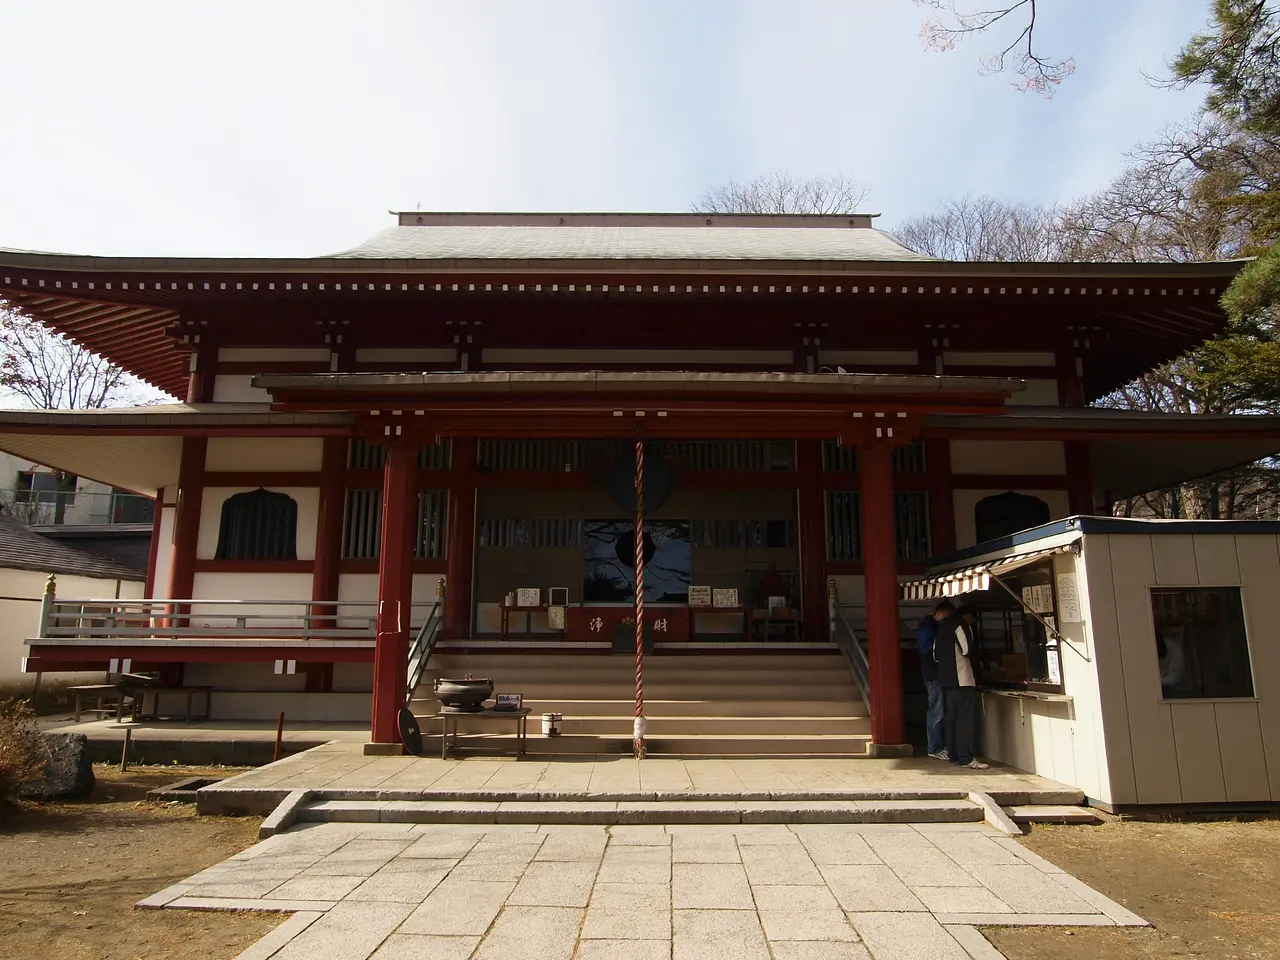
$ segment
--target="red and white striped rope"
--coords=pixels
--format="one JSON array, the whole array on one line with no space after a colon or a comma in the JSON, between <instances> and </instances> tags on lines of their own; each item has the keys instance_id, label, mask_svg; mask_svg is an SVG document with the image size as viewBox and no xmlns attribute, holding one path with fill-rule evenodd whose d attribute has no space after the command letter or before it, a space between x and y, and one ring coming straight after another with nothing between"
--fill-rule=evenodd
<instances>
[{"instance_id":1,"label":"red and white striped rope","mask_svg":"<svg viewBox=\"0 0 1280 960\"><path fill-rule=\"evenodd\" d=\"M635 479L636 501L635 544L635 614L636 666L635 715L637 719L634 741L634 747L637 757L644 756L643 713L643 634L644 612L644 444L642 440L636 440L636 468Z\"/></svg>"}]
</instances>

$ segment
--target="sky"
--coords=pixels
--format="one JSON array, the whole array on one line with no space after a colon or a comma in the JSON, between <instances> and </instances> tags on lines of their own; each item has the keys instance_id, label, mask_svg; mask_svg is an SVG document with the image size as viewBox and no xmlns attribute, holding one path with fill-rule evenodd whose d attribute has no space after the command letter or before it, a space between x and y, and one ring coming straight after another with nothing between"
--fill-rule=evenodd
<instances>
[{"instance_id":1,"label":"sky","mask_svg":"<svg viewBox=\"0 0 1280 960\"><path fill-rule=\"evenodd\" d=\"M977 57L998 47L999 36L977 37L946 54L927 49L919 33L928 11L907 0L515 0L207 3L0 0L0 247L107 255L308 256L344 250L393 222L387 210L684 210L708 187L778 168L803 176L842 172L870 190L863 210L880 213L883 228L967 193L1049 203L1101 188L1124 166L1126 151L1197 109L1202 92L1164 90L1148 82L1207 19L1207 0L1042 0L1039 29L1048 56L1075 56L1078 70L1051 100L1016 89L1011 75L981 75Z\"/></svg>"}]
</instances>

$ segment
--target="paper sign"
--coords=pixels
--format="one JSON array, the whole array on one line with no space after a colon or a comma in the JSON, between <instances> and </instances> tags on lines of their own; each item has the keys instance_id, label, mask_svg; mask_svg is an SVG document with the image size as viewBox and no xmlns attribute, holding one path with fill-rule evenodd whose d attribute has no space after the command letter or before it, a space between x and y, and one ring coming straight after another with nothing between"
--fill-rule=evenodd
<instances>
[{"instance_id":1,"label":"paper sign","mask_svg":"<svg viewBox=\"0 0 1280 960\"><path fill-rule=\"evenodd\" d=\"M707 607L711 606L712 598L712 592L710 586L690 586L688 589L688 605L692 607Z\"/></svg>"},{"instance_id":2,"label":"paper sign","mask_svg":"<svg viewBox=\"0 0 1280 960\"><path fill-rule=\"evenodd\" d=\"M1056 579L1060 620L1065 623L1074 623L1083 622L1080 600L1077 588L1077 582L1075 573L1064 573L1058 575Z\"/></svg>"},{"instance_id":3,"label":"paper sign","mask_svg":"<svg viewBox=\"0 0 1280 960\"><path fill-rule=\"evenodd\" d=\"M1048 670L1049 682L1055 684L1060 684L1062 680L1058 649L1050 649L1046 651L1046 657Z\"/></svg>"},{"instance_id":4,"label":"paper sign","mask_svg":"<svg viewBox=\"0 0 1280 960\"><path fill-rule=\"evenodd\" d=\"M717 588L713 590L713 606L719 608L735 607L738 606L738 593L737 589L731 588Z\"/></svg>"},{"instance_id":5,"label":"paper sign","mask_svg":"<svg viewBox=\"0 0 1280 960\"><path fill-rule=\"evenodd\" d=\"M1022 601L1027 608L1038 614L1053 614L1053 591L1051 586L1047 584L1038 585L1026 586L1022 587Z\"/></svg>"},{"instance_id":6,"label":"paper sign","mask_svg":"<svg viewBox=\"0 0 1280 960\"><path fill-rule=\"evenodd\" d=\"M519 588L517 591L517 607L536 607L540 605L541 599L541 590L538 588Z\"/></svg>"}]
</instances>

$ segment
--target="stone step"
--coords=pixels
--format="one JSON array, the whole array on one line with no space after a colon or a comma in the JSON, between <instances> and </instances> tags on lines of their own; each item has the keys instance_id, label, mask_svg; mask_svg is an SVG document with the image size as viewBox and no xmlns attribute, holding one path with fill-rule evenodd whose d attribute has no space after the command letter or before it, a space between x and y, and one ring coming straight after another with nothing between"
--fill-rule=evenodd
<instances>
[{"instance_id":1,"label":"stone step","mask_svg":"<svg viewBox=\"0 0 1280 960\"><path fill-rule=\"evenodd\" d=\"M646 699L701 701L711 698L738 701L798 701L819 700L854 703L860 699L852 684L829 682L821 684L758 684L709 685L703 682L672 684L651 683L646 673L645 688ZM628 681L577 683L563 679L542 683L501 683L496 686L495 693L521 693L526 699L555 700L597 699L634 702L634 678ZM415 692L415 698L433 698L433 691L430 682L423 682Z\"/></svg>"},{"instance_id":2,"label":"stone step","mask_svg":"<svg viewBox=\"0 0 1280 960\"><path fill-rule=\"evenodd\" d=\"M751 736L870 735L870 720L867 716L817 717L755 717L655 716L646 712L648 737L718 735ZM634 715L619 714L600 716L584 716L566 713L561 725L562 735L631 736ZM458 722L462 734L491 732L494 728L490 721L468 721L464 714ZM423 731L438 731L440 722L435 715L418 715L419 725ZM537 714L529 717L530 735L541 735L541 719Z\"/></svg>"},{"instance_id":3,"label":"stone step","mask_svg":"<svg viewBox=\"0 0 1280 960\"><path fill-rule=\"evenodd\" d=\"M1004 807L1006 814L1016 823L1087 824L1100 824L1102 820L1095 811L1080 806L1070 805L1013 805Z\"/></svg>"},{"instance_id":4,"label":"stone step","mask_svg":"<svg viewBox=\"0 0 1280 960\"><path fill-rule=\"evenodd\" d=\"M302 822L498 823L579 824L766 823L902 823L981 822L985 813L979 805L963 799L797 800L732 801L728 800L606 801L463 801L453 799L432 801L321 800L299 807L295 818Z\"/></svg>"},{"instance_id":5,"label":"stone step","mask_svg":"<svg viewBox=\"0 0 1280 960\"><path fill-rule=\"evenodd\" d=\"M830 756L853 757L866 756L871 734L755 734L682 734L645 737L648 753L654 756L750 756L761 757ZM528 754L546 755L631 754L634 747L629 727L623 734L567 734L557 737L543 737L532 729L525 743ZM458 745L459 754L497 752L507 755L513 752L513 734L489 733L469 734L463 729ZM423 736L423 751L425 756L438 756L440 740L438 735Z\"/></svg>"},{"instance_id":6,"label":"stone step","mask_svg":"<svg viewBox=\"0 0 1280 960\"><path fill-rule=\"evenodd\" d=\"M740 699L659 700L645 697L645 715L650 719L675 716L708 718L712 717L749 718L782 717L868 717L868 712L858 698L822 700L774 700ZM560 712L567 718L594 717L624 717L629 719L634 716L634 699L598 699L590 697L552 700L535 698L525 694L523 704L532 711L530 722L536 722L545 712ZM410 701L416 714L428 716L439 712L440 704L433 696L419 696Z\"/></svg>"}]
</instances>

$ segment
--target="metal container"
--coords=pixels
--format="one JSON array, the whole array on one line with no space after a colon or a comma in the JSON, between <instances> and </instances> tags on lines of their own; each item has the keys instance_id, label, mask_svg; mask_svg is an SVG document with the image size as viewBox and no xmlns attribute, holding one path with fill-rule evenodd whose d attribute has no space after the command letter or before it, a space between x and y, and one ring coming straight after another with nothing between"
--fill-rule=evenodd
<instances>
[{"instance_id":1,"label":"metal container","mask_svg":"<svg viewBox=\"0 0 1280 960\"><path fill-rule=\"evenodd\" d=\"M561 735L561 724L563 719L562 713L546 713L542 715L542 733L544 737L557 737Z\"/></svg>"}]
</instances>

